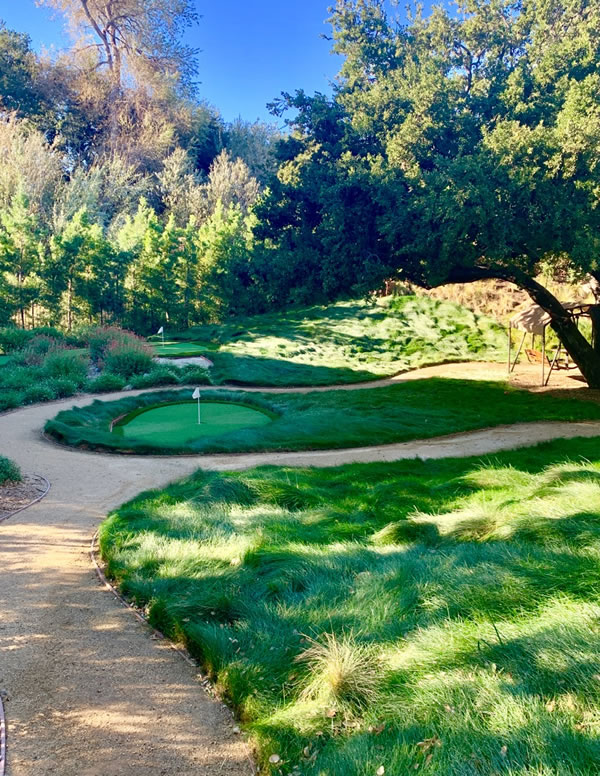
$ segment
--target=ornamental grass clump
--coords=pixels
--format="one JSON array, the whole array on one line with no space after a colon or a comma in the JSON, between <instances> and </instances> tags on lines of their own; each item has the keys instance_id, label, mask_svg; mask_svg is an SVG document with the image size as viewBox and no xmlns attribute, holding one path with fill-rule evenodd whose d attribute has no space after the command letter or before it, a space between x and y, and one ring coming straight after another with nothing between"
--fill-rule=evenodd
<instances>
[{"instance_id":1,"label":"ornamental grass clump","mask_svg":"<svg viewBox=\"0 0 600 776\"><path fill-rule=\"evenodd\" d=\"M148 372L152 369L153 363L150 349L140 340L127 342L112 342L107 348L104 359L104 366L106 371L127 378Z\"/></svg>"},{"instance_id":2,"label":"ornamental grass clump","mask_svg":"<svg viewBox=\"0 0 600 776\"><path fill-rule=\"evenodd\" d=\"M377 690L381 680L381 670L373 646L359 643L353 635L336 636L332 633L324 633L320 640L309 639L312 645L296 658L297 662L306 665L309 670L308 682L300 693L303 700L315 700L333 709L342 708L348 711L359 709L374 703L377 697Z\"/></svg>"},{"instance_id":3,"label":"ornamental grass clump","mask_svg":"<svg viewBox=\"0 0 600 776\"><path fill-rule=\"evenodd\" d=\"M3 456L0 456L0 486L21 481L22 477L20 470L16 463L9 459Z\"/></svg>"}]
</instances>

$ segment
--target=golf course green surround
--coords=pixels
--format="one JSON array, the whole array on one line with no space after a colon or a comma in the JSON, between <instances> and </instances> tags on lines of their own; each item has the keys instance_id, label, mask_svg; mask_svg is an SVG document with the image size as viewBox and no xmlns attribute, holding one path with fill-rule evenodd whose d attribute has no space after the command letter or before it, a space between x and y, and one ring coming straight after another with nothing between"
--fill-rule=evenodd
<instances>
[{"instance_id":1,"label":"golf course green surround","mask_svg":"<svg viewBox=\"0 0 600 776\"><path fill-rule=\"evenodd\" d=\"M202 402L199 410L196 401L171 402L138 409L120 419L113 425L112 432L124 440L136 440L173 446L186 445L206 436L218 436L239 429L261 426L271 422L276 416L246 404L213 400Z\"/></svg>"},{"instance_id":2,"label":"golf course green surround","mask_svg":"<svg viewBox=\"0 0 600 776\"><path fill-rule=\"evenodd\" d=\"M207 350L214 349L214 346L208 345L206 343L196 342L167 341L163 344L155 341L151 343L155 355L159 357L178 359L176 358L203 356Z\"/></svg>"},{"instance_id":3,"label":"golf course green surround","mask_svg":"<svg viewBox=\"0 0 600 776\"><path fill-rule=\"evenodd\" d=\"M116 401L96 401L86 406L63 411L46 423L45 431L58 441L77 447L126 453L177 454L245 452L273 450L317 450L379 445L440 436L483 428L522 422L591 420L600 418L600 406L594 403L573 399L565 399L513 389L500 382L432 378L362 389L275 393L221 389L206 389L201 392L201 407L207 403L224 402L251 408L271 420L260 424L226 425L191 439L187 435L188 421L181 422L181 433L173 428L166 436L157 431L139 436L112 432L113 425L128 416L136 412L141 424L153 418L139 413L159 405L168 405L167 415L173 412L173 403L190 402L192 390L170 390L127 396Z\"/></svg>"}]
</instances>

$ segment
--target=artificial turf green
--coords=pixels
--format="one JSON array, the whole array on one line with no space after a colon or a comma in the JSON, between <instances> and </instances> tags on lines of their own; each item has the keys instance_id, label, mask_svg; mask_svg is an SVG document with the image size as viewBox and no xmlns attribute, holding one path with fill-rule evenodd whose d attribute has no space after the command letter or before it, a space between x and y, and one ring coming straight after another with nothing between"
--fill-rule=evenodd
<instances>
[{"instance_id":1,"label":"artificial turf green","mask_svg":"<svg viewBox=\"0 0 600 776\"><path fill-rule=\"evenodd\" d=\"M202 343L192 342L182 342L170 341L163 344L159 342L151 343L155 355L159 357L169 357L176 358L200 356L206 353L207 349L206 345Z\"/></svg>"},{"instance_id":2,"label":"artificial turf green","mask_svg":"<svg viewBox=\"0 0 600 776\"><path fill-rule=\"evenodd\" d=\"M112 402L97 401L86 407L63 411L46 424L46 431L66 444L100 449L164 453L223 452L324 449L383 444L444 435L497 425L538 420L579 420L600 418L600 405L575 399L563 399L510 388L502 383L434 378L408 381L385 387L318 392L273 394L223 390L202 391L202 401L214 399L244 403L277 416L271 423L199 438L187 444L175 447L150 440L123 439L109 431L112 421L135 410L160 403L190 399L190 391L168 391L128 397Z\"/></svg>"},{"instance_id":3,"label":"artificial turf green","mask_svg":"<svg viewBox=\"0 0 600 776\"><path fill-rule=\"evenodd\" d=\"M597 440L575 439L484 458L355 465L326 469L264 467L241 473L198 473L161 491L146 493L112 513L100 530L101 552L121 590L147 612L152 624L188 646L235 709L254 742L263 773L321 776L425 773L436 776L591 776L600 772L600 464Z\"/></svg>"},{"instance_id":4,"label":"artificial turf green","mask_svg":"<svg viewBox=\"0 0 600 776\"><path fill-rule=\"evenodd\" d=\"M173 447L191 445L195 440L209 436L220 436L239 429L262 426L272 421L272 417L261 410L245 405L229 402L202 401L199 412L197 402L166 404L149 408L126 416L113 427L113 433L123 438L125 445L134 440Z\"/></svg>"},{"instance_id":5,"label":"artificial turf green","mask_svg":"<svg viewBox=\"0 0 600 776\"><path fill-rule=\"evenodd\" d=\"M184 342L200 341L211 346L212 373L214 381L257 386L311 386L350 383L373 380L432 363L483 360L504 360L506 351L506 333L498 324L459 305L422 296L407 296L382 299L344 301L327 306L317 306L232 320L223 324L196 327L172 336Z\"/></svg>"}]
</instances>

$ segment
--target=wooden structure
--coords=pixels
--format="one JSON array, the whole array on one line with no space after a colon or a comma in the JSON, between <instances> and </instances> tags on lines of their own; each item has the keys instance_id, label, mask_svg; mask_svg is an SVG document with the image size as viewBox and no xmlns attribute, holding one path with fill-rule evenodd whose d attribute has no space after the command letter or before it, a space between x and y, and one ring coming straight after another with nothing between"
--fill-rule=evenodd
<instances>
[{"instance_id":1,"label":"wooden structure","mask_svg":"<svg viewBox=\"0 0 600 776\"><path fill-rule=\"evenodd\" d=\"M558 347L550 359L546 354L546 330L551 321L550 315L538 305L533 304L515 315L509 322L508 335L508 368L509 374L513 372L528 334L532 336L532 349L524 349L530 363L541 363L541 386L548 385L552 372L558 369L573 369L578 367L569 361L569 357L560 341ZM593 305L574 302L572 303L562 303L564 307L578 324L581 317L590 317L590 309ZM512 359L512 333L513 329L523 333L516 355ZM536 335L541 337L541 352L534 349Z\"/></svg>"}]
</instances>

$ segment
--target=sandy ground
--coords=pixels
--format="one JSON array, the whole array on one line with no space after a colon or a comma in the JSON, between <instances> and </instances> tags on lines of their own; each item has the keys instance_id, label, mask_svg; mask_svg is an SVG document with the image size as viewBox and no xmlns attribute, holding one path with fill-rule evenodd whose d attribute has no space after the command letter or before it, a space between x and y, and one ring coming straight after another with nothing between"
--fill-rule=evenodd
<instances>
[{"instance_id":1,"label":"sandy ground","mask_svg":"<svg viewBox=\"0 0 600 776\"><path fill-rule=\"evenodd\" d=\"M34 474L25 474L21 482L14 483L10 483L0 486L0 522L11 516L16 512L29 506L37 500L44 496L48 488L49 484L44 478Z\"/></svg>"},{"instance_id":2,"label":"sandy ground","mask_svg":"<svg viewBox=\"0 0 600 776\"><path fill-rule=\"evenodd\" d=\"M199 366L205 368L209 368L213 366L213 362L209 359L203 356L197 356L195 357L187 357L177 358L173 357L169 358L165 357L155 357L155 361L161 364L165 364L178 366L193 365Z\"/></svg>"},{"instance_id":3,"label":"sandy ground","mask_svg":"<svg viewBox=\"0 0 600 776\"><path fill-rule=\"evenodd\" d=\"M23 470L44 475L53 485L48 497L0 525L0 691L5 690L9 735L7 776L138 776L152 774L221 776L253 773L247 747L234 730L230 713L201 689L193 669L157 640L100 586L90 564L88 549L91 536L108 511L147 488L159 487L200 467L219 470L248 468L262 463L329 466L356 461L386 461L416 457L431 458L483 454L562 437L600 436L600 423L531 423L455 435L441 439L334 451L177 457L123 457L88 453L54 445L40 436L45 421L62 409L91 402L89 396L28 408L0 416L0 452L15 459ZM452 365L400 376L401 380L436 374L465 377L467 371L486 370L480 365ZM101 399L114 400L124 394L107 394Z\"/></svg>"}]
</instances>

